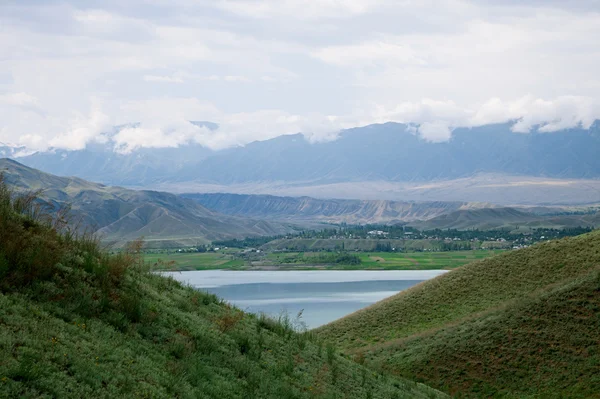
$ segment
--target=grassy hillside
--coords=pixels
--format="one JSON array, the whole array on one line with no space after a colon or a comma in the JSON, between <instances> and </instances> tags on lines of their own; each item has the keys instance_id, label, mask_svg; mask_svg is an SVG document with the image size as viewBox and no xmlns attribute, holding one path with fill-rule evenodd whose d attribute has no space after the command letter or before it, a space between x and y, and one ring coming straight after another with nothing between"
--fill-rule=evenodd
<instances>
[{"instance_id":1,"label":"grassy hillside","mask_svg":"<svg viewBox=\"0 0 600 399\"><path fill-rule=\"evenodd\" d=\"M0 397L49 398L115 397L172 398L343 398L443 397L439 393L423 385L375 373L337 354L333 346L323 344L311 334L296 332L292 321L284 318L278 322L262 317L249 315L222 302L214 296L196 291L167 278L147 272L139 256L139 245L133 245L125 252L112 257L102 252L92 237L76 237L61 220L43 215L32 197L14 197L0 181Z\"/></svg>"},{"instance_id":2,"label":"grassy hillside","mask_svg":"<svg viewBox=\"0 0 600 399\"><path fill-rule=\"evenodd\" d=\"M600 272L592 272L571 282L544 290L538 295L524 298L512 304L437 330L395 341L372 349L372 365L447 389L453 394L470 393L476 396L509 395L548 397L600 397Z\"/></svg>"},{"instance_id":3,"label":"grassy hillside","mask_svg":"<svg viewBox=\"0 0 600 399\"><path fill-rule=\"evenodd\" d=\"M408 290L324 327L317 332L320 336L367 360L371 365L401 375L410 376L452 393L479 396L497 395L547 397L594 397L600 390L600 354L598 350L600 339L600 230L582 236L544 243L470 264Z\"/></svg>"},{"instance_id":4,"label":"grassy hillside","mask_svg":"<svg viewBox=\"0 0 600 399\"><path fill-rule=\"evenodd\" d=\"M42 197L56 208L69 204L76 219L81 219L82 225L97 231L104 241L116 247L122 247L126 242L144 237L150 247L170 247L191 246L217 239L243 238L249 236L285 234L294 230L293 226L283 223L261 221L216 213L191 200L167 193L154 191L124 189L120 187L112 187L90 182L76 178L55 176L30 168L8 159L0 159L0 170L5 176L6 181L18 190L43 190Z\"/></svg>"}]
</instances>

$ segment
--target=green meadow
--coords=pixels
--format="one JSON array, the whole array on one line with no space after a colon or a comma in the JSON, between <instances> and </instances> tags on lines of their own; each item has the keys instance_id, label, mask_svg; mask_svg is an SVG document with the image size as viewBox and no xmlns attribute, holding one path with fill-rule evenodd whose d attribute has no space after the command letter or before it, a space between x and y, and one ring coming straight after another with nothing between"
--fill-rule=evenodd
<instances>
[{"instance_id":1,"label":"green meadow","mask_svg":"<svg viewBox=\"0 0 600 399\"><path fill-rule=\"evenodd\" d=\"M144 254L144 261L149 264L155 269L195 270L228 269L239 269L243 267L245 263L243 260L235 259L233 255L219 252L207 252L205 253L150 253Z\"/></svg>"},{"instance_id":2,"label":"green meadow","mask_svg":"<svg viewBox=\"0 0 600 399\"><path fill-rule=\"evenodd\" d=\"M251 261L238 258L231 252L183 253L149 253L144 255L144 260L156 269L179 270L241 269L268 267L268 268L297 269L325 268L331 270L357 270L361 269L370 270L421 270L452 269L476 260L484 259L502 252L501 250L474 250L470 251L424 252L397 253L393 252L349 252L360 257L361 263L357 265L334 264L316 265L311 260L323 253L317 252L273 252L256 256Z\"/></svg>"},{"instance_id":3,"label":"green meadow","mask_svg":"<svg viewBox=\"0 0 600 399\"><path fill-rule=\"evenodd\" d=\"M476 260L487 258L501 252L500 250L475 250L471 251L428 252L400 253L389 253L385 252L377 253L360 253L363 268L381 268L389 270L393 269L404 270L422 270L445 269L452 269Z\"/></svg>"}]
</instances>

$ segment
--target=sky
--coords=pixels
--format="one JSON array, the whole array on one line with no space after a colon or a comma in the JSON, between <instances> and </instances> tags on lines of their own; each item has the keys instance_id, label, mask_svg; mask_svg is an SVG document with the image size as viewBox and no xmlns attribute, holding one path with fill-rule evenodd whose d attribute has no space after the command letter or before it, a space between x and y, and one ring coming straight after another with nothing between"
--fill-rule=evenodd
<instances>
[{"instance_id":1,"label":"sky","mask_svg":"<svg viewBox=\"0 0 600 399\"><path fill-rule=\"evenodd\" d=\"M121 153L144 147L172 147L194 142L216 150L301 131L310 142L334 140L340 129L390 121L418 124L414 132L432 143L452 139L452 128L518 120L512 130L526 135L535 124L547 132L579 125L587 127L600 115L600 0L497 0L430 0L77 0L0 0L0 141L38 150L57 148L78 150L93 142L108 143ZM215 132L189 122L212 121L221 125ZM110 136L113 126L128 125Z\"/></svg>"}]
</instances>

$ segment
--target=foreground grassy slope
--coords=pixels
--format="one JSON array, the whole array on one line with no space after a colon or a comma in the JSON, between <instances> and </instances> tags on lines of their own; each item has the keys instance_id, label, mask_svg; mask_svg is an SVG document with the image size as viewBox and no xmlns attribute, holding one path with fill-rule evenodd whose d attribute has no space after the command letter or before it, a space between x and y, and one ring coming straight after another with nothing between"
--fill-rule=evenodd
<instances>
[{"instance_id":1,"label":"foreground grassy slope","mask_svg":"<svg viewBox=\"0 0 600 399\"><path fill-rule=\"evenodd\" d=\"M437 330L371 348L368 356L372 366L387 370L446 389L453 394L469 394L487 397L497 395L544 397L600 397L600 272L594 271L571 282L545 290L538 295L525 298L512 304Z\"/></svg>"},{"instance_id":2,"label":"foreground grassy slope","mask_svg":"<svg viewBox=\"0 0 600 399\"><path fill-rule=\"evenodd\" d=\"M4 186L0 183L0 397L49 397L244 398L349 398L438 397L442 395L426 386L373 372L337 354L333 346L323 344L310 334L296 332L292 323L285 319L280 322L247 314L224 303L214 296L196 291L167 278L147 272L139 257L139 247L133 246L117 256L110 256L100 251L94 239L74 236L60 220L47 218L38 211L32 198L12 200Z\"/></svg>"},{"instance_id":3,"label":"foreground grassy slope","mask_svg":"<svg viewBox=\"0 0 600 399\"><path fill-rule=\"evenodd\" d=\"M599 273L600 267L600 232L596 231L582 236L539 244L530 248L511 252L470 264L422 284L322 328L318 331L319 335L366 359L371 365L405 376L411 376L453 393L480 395L524 395L592 397L600 391L600 355L598 348L600 341Z\"/></svg>"}]
</instances>

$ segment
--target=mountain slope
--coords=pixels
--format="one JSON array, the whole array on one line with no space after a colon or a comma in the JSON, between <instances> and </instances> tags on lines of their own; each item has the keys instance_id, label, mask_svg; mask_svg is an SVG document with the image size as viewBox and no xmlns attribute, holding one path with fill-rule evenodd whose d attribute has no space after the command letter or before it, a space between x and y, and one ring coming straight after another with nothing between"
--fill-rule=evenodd
<instances>
[{"instance_id":1,"label":"mountain slope","mask_svg":"<svg viewBox=\"0 0 600 399\"><path fill-rule=\"evenodd\" d=\"M275 220L308 220L338 223L344 222L357 224L374 223L385 223L401 221L410 221L430 218L457 210L493 206L489 204L484 204L460 202L407 202L378 200L341 200L337 199L325 200L306 197L282 197L267 195L249 195L218 193L207 193L203 194L182 194L183 197L193 199L205 207L221 213L232 215Z\"/></svg>"},{"instance_id":2,"label":"mountain slope","mask_svg":"<svg viewBox=\"0 0 600 399\"><path fill-rule=\"evenodd\" d=\"M13 198L0 181L0 398L202 398L206 399L343 397L350 398L433 398L446 396L426 386L399 378L383 377L339 355L332 346L323 347L311 334L296 331L290 320L277 321L245 313L228 305L213 295L183 286L172 279L148 272L139 257L139 247L133 245L125 252L112 256L102 252L94 241L86 237L76 237L53 229L52 225L32 217L32 210Z\"/></svg>"},{"instance_id":3,"label":"mountain slope","mask_svg":"<svg viewBox=\"0 0 600 399\"><path fill-rule=\"evenodd\" d=\"M459 210L434 217L424 221L417 221L409 224L421 230L442 229L456 229L460 230L471 229L478 229L482 230L499 229L535 228L539 227L558 228L600 226L600 212L582 215L538 215L518 209L506 207L496 207L498 208L472 209Z\"/></svg>"},{"instance_id":4,"label":"mountain slope","mask_svg":"<svg viewBox=\"0 0 600 399\"><path fill-rule=\"evenodd\" d=\"M294 229L289 225L273 222L267 222L219 214L209 210L191 200L182 198L172 194L152 191L139 191L101 185L76 178L67 178L50 175L6 159L0 159L0 170L4 173L7 182L21 190L44 190L43 197L57 207L69 204L76 216L81 218L83 226L88 226L101 235L106 242L119 246L125 242L144 236L150 245L167 246L194 245L216 239L239 238L250 236L283 234Z\"/></svg>"},{"instance_id":5,"label":"mountain slope","mask_svg":"<svg viewBox=\"0 0 600 399\"><path fill-rule=\"evenodd\" d=\"M541 244L473 263L426 282L321 328L318 333L324 338L336 342L348 351L363 353L371 364L398 374L416 376L434 386L453 392L468 392L472 395L492 396L499 394L514 396L526 395L588 397L600 391L599 368L600 354L591 343L600 341L598 294L598 275L600 268L600 230L585 235ZM557 386L566 390L557 392Z\"/></svg>"}]
</instances>

